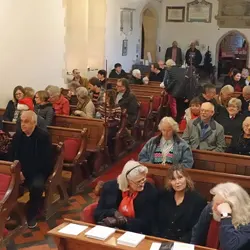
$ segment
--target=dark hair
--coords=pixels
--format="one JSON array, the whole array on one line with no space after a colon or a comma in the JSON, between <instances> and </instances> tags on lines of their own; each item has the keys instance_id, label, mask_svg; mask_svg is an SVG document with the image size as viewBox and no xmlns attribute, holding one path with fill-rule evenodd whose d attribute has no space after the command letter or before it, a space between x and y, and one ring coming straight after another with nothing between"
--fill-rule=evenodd
<instances>
[{"instance_id":1,"label":"dark hair","mask_svg":"<svg viewBox=\"0 0 250 250\"><path fill-rule=\"evenodd\" d=\"M21 86L19 85L15 87L13 91L13 98L14 102L18 102L18 101L15 95L18 90L20 90L25 96L25 89Z\"/></svg>"},{"instance_id":2,"label":"dark hair","mask_svg":"<svg viewBox=\"0 0 250 250\"><path fill-rule=\"evenodd\" d=\"M101 83L97 77L93 77L88 80L88 81L91 85L96 86L100 88L101 87Z\"/></svg>"},{"instance_id":3,"label":"dark hair","mask_svg":"<svg viewBox=\"0 0 250 250\"><path fill-rule=\"evenodd\" d=\"M198 105L196 104L201 105L202 104L201 100L197 97L196 97L194 98L190 101L190 102L189 106L194 105Z\"/></svg>"},{"instance_id":4,"label":"dark hair","mask_svg":"<svg viewBox=\"0 0 250 250\"><path fill-rule=\"evenodd\" d=\"M99 74L104 76L105 79L107 75L107 74L106 70L99 70L98 73Z\"/></svg>"},{"instance_id":5,"label":"dark hair","mask_svg":"<svg viewBox=\"0 0 250 250\"><path fill-rule=\"evenodd\" d=\"M43 90L36 92L36 96L37 94L38 96L41 101L48 102L49 98L49 95L47 91Z\"/></svg>"},{"instance_id":6,"label":"dark hair","mask_svg":"<svg viewBox=\"0 0 250 250\"><path fill-rule=\"evenodd\" d=\"M126 78L125 78L118 79L118 82L121 82L122 86L124 86L126 89L126 91L130 90L129 83L129 82Z\"/></svg>"},{"instance_id":7,"label":"dark hair","mask_svg":"<svg viewBox=\"0 0 250 250\"><path fill-rule=\"evenodd\" d=\"M114 68L121 67L123 66L119 63L116 63L114 66Z\"/></svg>"},{"instance_id":8,"label":"dark hair","mask_svg":"<svg viewBox=\"0 0 250 250\"><path fill-rule=\"evenodd\" d=\"M178 175L181 175L185 177L187 183L186 190L194 190L194 184L189 174L186 169L185 169L183 165L179 164L175 164L177 165L171 165L173 166L169 167L166 181L166 189L172 189L171 183L171 179L172 181L174 177L174 172L177 172Z\"/></svg>"},{"instance_id":9,"label":"dark hair","mask_svg":"<svg viewBox=\"0 0 250 250\"><path fill-rule=\"evenodd\" d=\"M204 85L203 88L203 93L206 93L206 91L212 89L216 89L216 86L211 83L208 83Z\"/></svg>"},{"instance_id":10,"label":"dark hair","mask_svg":"<svg viewBox=\"0 0 250 250\"><path fill-rule=\"evenodd\" d=\"M158 63L153 63L150 65L153 65L153 67L159 70L160 70L160 67Z\"/></svg>"},{"instance_id":11,"label":"dark hair","mask_svg":"<svg viewBox=\"0 0 250 250\"><path fill-rule=\"evenodd\" d=\"M76 70L78 70L78 69L74 69L73 68L72 73L75 73Z\"/></svg>"},{"instance_id":12,"label":"dark hair","mask_svg":"<svg viewBox=\"0 0 250 250\"><path fill-rule=\"evenodd\" d=\"M237 69L233 69L232 73L232 77L236 76L237 74L241 74L241 72Z\"/></svg>"},{"instance_id":13,"label":"dark hair","mask_svg":"<svg viewBox=\"0 0 250 250\"><path fill-rule=\"evenodd\" d=\"M110 98L109 99L109 102L110 108L114 108L116 104L115 102L116 98L116 91L112 89L108 89L106 92L106 97Z\"/></svg>"}]
</instances>

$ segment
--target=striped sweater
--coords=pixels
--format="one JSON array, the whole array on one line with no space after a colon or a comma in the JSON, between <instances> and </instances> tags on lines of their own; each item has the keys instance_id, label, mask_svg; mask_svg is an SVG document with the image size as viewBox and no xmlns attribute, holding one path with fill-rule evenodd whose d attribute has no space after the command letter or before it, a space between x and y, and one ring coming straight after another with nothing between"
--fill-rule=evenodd
<instances>
[{"instance_id":1,"label":"striped sweater","mask_svg":"<svg viewBox=\"0 0 250 250\"><path fill-rule=\"evenodd\" d=\"M107 119L108 127L114 127L119 125L121 120L121 114L122 112L120 107L111 108L111 109L108 107L106 107L106 115ZM100 105L98 108L98 112L100 113L101 117L101 119L105 119L105 107L104 105Z\"/></svg>"}]
</instances>

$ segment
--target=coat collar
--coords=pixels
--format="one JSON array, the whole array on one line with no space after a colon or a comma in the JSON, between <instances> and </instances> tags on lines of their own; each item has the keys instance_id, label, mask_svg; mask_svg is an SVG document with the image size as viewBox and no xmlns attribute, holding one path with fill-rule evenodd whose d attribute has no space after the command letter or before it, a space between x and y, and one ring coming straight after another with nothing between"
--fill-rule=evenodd
<instances>
[{"instance_id":1,"label":"coat collar","mask_svg":"<svg viewBox=\"0 0 250 250\"><path fill-rule=\"evenodd\" d=\"M181 141L180 137L176 134L174 134L173 137L174 142L175 142L179 144ZM159 144L162 137L162 134L161 134L157 136L156 137L154 141L155 144Z\"/></svg>"},{"instance_id":2,"label":"coat collar","mask_svg":"<svg viewBox=\"0 0 250 250\"><path fill-rule=\"evenodd\" d=\"M211 118L208 124L209 124L209 125L211 129L212 130L216 130L216 124L213 118ZM201 126L202 122L200 118L199 116L198 118L194 120L193 125L196 126L199 124L200 124Z\"/></svg>"}]
</instances>

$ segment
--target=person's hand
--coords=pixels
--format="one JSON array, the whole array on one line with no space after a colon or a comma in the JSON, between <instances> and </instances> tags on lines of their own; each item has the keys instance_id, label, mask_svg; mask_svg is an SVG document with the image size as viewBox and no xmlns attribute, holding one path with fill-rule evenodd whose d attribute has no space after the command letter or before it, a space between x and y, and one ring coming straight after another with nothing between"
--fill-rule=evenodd
<instances>
[{"instance_id":1,"label":"person's hand","mask_svg":"<svg viewBox=\"0 0 250 250\"><path fill-rule=\"evenodd\" d=\"M190 100L186 99L185 98L184 103L188 103L189 101Z\"/></svg>"},{"instance_id":2,"label":"person's hand","mask_svg":"<svg viewBox=\"0 0 250 250\"><path fill-rule=\"evenodd\" d=\"M75 115L79 115L83 112L79 110L75 110L74 113Z\"/></svg>"},{"instance_id":3,"label":"person's hand","mask_svg":"<svg viewBox=\"0 0 250 250\"><path fill-rule=\"evenodd\" d=\"M116 218L112 217L106 217L106 218L102 220L103 224L106 226L110 227L114 227L117 225L117 221Z\"/></svg>"},{"instance_id":4,"label":"person's hand","mask_svg":"<svg viewBox=\"0 0 250 250\"><path fill-rule=\"evenodd\" d=\"M227 203L223 203L217 206L217 211L221 214L226 213L230 213L228 214L232 213L232 210L229 204Z\"/></svg>"},{"instance_id":5,"label":"person's hand","mask_svg":"<svg viewBox=\"0 0 250 250\"><path fill-rule=\"evenodd\" d=\"M22 172L20 172L20 178L22 184L25 180L25 178Z\"/></svg>"},{"instance_id":6,"label":"person's hand","mask_svg":"<svg viewBox=\"0 0 250 250\"><path fill-rule=\"evenodd\" d=\"M118 224L121 225L128 223L127 222L127 218L120 213L121 212L116 211L114 214L114 216L116 219Z\"/></svg>"}]
</instances>

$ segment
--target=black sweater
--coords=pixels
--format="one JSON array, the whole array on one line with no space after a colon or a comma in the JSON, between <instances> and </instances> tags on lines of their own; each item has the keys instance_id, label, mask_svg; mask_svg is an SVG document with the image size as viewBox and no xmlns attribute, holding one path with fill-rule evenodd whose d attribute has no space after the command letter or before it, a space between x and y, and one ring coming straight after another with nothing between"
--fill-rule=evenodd
<instances>
[{"instance_id":1,"label":"black sweater","mask_svg":"<svg viewBox=\"0 0 250 250\"><path fill-rule=\"evenodd\" d=\"M235 134L232 138L231 143L227 150L225 151L228 153L244 155L250 156L250 139L244 138L243 136L243 132L239 133L241 134Z\"/></svg>"},{"instance_id":2,"label":"black sweater","mask_svg":"<svg viewBox=\"0 0 250 250\"><path fill-rule=\"evenodd\" d=\"M173 240L189 243L191 239L192 229L197 222L202 211L207 203L205 199L199 194L195 191L187 191L184 198L183 202L177 207L174 197L175 192L171 190L165 190L160 192L158 200L158 209L156 225L158 228L156 236Z\"/></svg>"},{"instance_id":3,"label":"black sweater","mask_svg":"<svg viewBox=\"0 0 250 250\"><path fill-rule=\"evenodd\" d=\"M12 121L14 117L14 115L16 108L16 104L11 100L10 100L7 105L6 109L3 116L3 120L6 121Z\"/></svg>"},{"instance_id":4,"label":"black sweater","mask_svg":"<svg viewBox=\"0 0 250 250\"><path fill-rule=\"evenodd\" d=\"M53 167L52 162L52 144L48 133L36 127L31 136L27 137L22 131L17 131L14 136L12 142L13 160L19 160L21 164L23 174L28 181L34 177L34 176L41 175L47 178L52 171Z\"/></svg>"},{"instance_id":5,"label":"black sweater","mask_svg":"<svg viewBox=\"0 0 250 250\"><path fill-rule=\"evenodd\" d=\"M123 78L128 78L127 73L123 70L122 69L120 74L117 73L115 69L114 69L110 72L109 77L110 78L120 79Z\"/></svg>"},{"instance_id":6,"label":"black sweater","mask_svg":"<svg viewBox=\"0 0 250 250\"><path fill-rule=\"evenodd\" d=\"M47 104L39 105L35 105L35 113L40 116L45 120L46 126L51 126L53 122L53 120L55 113L53 107L51 103L45 103Z\"/></svg>"},{"instance_id":7,"label":"black sweater","mask_svg":"<svg viewBox=\"0 0 250 250\"><path fill-rule=\"evenodd\" d=\"M146 234L151 234L153 224L154 220L155 208L155 203L157 196L156 189L149 183L145 183L144 190L140 192L134 200L135 218L128 218L128 221L121 229L134 232ZM94 213L94 217L96 222L97 223L101 221L105 218L114 216L115 211L117 211L122 200L122 193L119 189L117 181L113 180L114 181L109 181L104 184L100 199L99 200L98 205Z\"/></svg>"}]
</instances>

